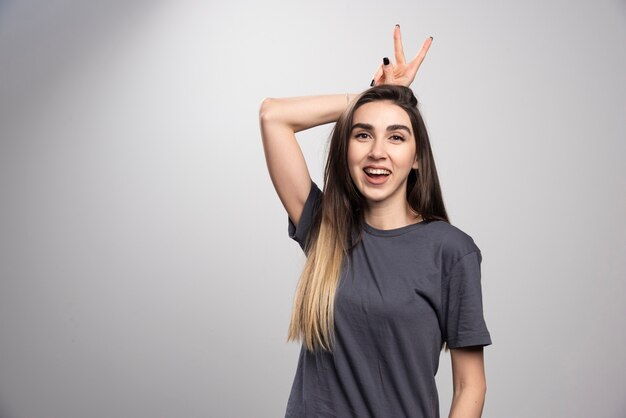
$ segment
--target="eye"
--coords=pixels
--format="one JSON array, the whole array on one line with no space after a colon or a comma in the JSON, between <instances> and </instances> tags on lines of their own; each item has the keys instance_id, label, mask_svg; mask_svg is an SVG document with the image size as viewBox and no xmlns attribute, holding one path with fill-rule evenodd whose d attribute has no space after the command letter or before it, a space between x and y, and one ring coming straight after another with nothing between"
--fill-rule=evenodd
<instances>
[{"instance_id":1,"label":"eye","mask_svg":"<svg viewBox=\"0 0 626 418\"><path fill-rule=\"evenodd\" d=\"M369 134L365 132L359 132L354 135L354 138L361 139L361 140L370 138L369 137Z\"/></svg>"},{"instance_id":2,"label":"eye","mask_svg":"<svg viewBox=\"0 0 626 418\"><path fill-rule=\"evenodd\" d=\"M389 138L396 142L403 142L405 140L404 137L403 137L399 135L393 135Z\"/></svg>"}]
</instances>

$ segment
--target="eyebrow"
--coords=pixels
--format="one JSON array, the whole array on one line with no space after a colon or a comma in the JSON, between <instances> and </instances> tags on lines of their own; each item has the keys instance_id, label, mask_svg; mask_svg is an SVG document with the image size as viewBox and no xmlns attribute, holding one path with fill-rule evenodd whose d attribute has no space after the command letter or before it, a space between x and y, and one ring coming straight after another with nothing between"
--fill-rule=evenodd
<instances>
[{"instance_id":1,"label":"eyebrow","mask_svg":"<svg viewBox=\"0 0 626 418\"><path fill-rule=\"evenodd\" d=\"M411 134L411 130L406 126L401 124L392 124L394 125L389 125L386 129L386 131L390 131L403 130L407 132L409 134ZM370 131L373 131L374 129L373 125L364 123L357 123L352 126L352 131L356 129L362 129Z\"/></svg>"}]
</instances>

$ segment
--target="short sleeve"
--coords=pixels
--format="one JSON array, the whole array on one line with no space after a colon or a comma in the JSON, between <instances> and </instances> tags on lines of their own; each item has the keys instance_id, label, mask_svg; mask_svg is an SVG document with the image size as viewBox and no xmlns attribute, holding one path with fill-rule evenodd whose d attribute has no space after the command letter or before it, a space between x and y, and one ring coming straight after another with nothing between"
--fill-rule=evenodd
<instances>
[{"instance_id":1,"label":"short sleeve","mask_svg":"<svg viewBox=\"0 0 626 418\"><path fill-rule=\"evenodd\" d=\"M482 258L480 251L476 250L469 253L462 257L453 265L444 282L445 326L443 338L451 349L470 346L485 346L491 344L490 334L486 326L483 315L481 283L481 272L480 265Z\"/></svg>"},{"instance_id":2,"label":"short sleeve","mask_svg":"<svg viewBox=\"0 0 626 418\"><path fill-rule=\"evenodd\" d=\"M311 181L311 188L308 196L305 202L297 227L288 216L288 231L289 237L295 240L305 252L307 240L309 239L309 233L314 220L314 218L320 206L322 192L316 184L315 182Z\"/></svg>"}]
</instances>

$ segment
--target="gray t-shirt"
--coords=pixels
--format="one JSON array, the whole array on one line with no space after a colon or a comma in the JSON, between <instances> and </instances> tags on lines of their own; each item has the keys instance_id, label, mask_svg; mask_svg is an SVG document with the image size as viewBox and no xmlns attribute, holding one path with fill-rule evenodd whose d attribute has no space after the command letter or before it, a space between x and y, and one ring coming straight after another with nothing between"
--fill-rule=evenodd
<instances>
[{"instance_id":1,"label":"gray t-shirt","mask_svg":"<svg viewBox=\"0 0 626 418\"><path fill-rule=\"evenodd\" d=\"M438 368L440 352L444 341L452 348L490 345L491 339L483 318L480 278L481 253L471 237L452 225L442 221L423 221L392 230L380 230L365 224L361 240L350 254L344 265L335 299L335 343L333 352L311 353L302 346L285 416L296 418L350 418L399 418L404 417L439 418L439 407L435 376ZM297 228L289 218L288 235L298 242L303 249L322 192L313 181Z\"/></svg>"}]
</instances>

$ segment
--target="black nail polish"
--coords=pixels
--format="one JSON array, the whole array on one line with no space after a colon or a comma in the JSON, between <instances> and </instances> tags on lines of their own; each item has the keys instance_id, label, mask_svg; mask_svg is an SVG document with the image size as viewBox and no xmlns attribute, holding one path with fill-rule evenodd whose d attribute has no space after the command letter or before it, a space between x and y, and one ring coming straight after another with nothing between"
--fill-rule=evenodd
<instances>
[{"instance_id":1,"label":"black nail polish","mask_svg":"<svg viewBox=\"0 0 626 418\"><path fill-rule=\"evenodd\" d=\"M374 86L375 81L373 78L370 84L370 87Z\"/></svg>"},{"instance_id":2,"label":"black nail polish","mask_svg":"<svg viewBox=\"0 0 626 418\"><path fill-rule=\"evenodd\" d=\"M389 61L388 57L384 57L383 60L384 65L389 65Z\"/></svg>"},{"instance_id":3,"label":"black nail polish","mask_svg":"<svg viewBox=\"0 0 626 418\"><path fill-rule=\"evenodd\" d=\"M431 40L433 40L433 38L434 37L430 36Z\"/></svg>"},{"instance_id":4,"label":"black nail polish","mask_svg":"<svg viewBox=\"0 0 626 418\"><path fill-rule=\"evenodd\" d=\"M399 28L401 26L398 24L394 25Z\"/></svg>"}]
</instances>

